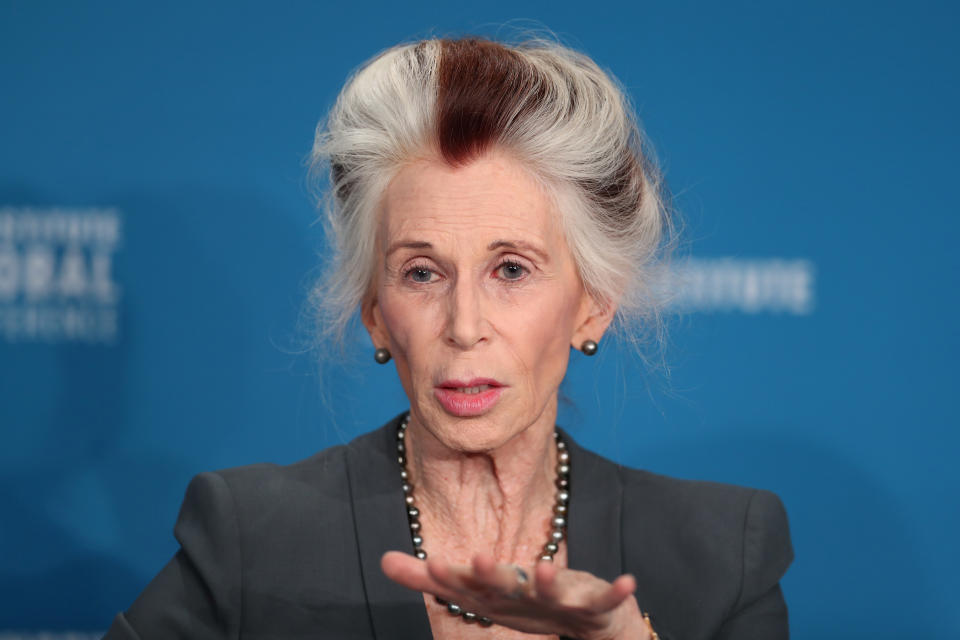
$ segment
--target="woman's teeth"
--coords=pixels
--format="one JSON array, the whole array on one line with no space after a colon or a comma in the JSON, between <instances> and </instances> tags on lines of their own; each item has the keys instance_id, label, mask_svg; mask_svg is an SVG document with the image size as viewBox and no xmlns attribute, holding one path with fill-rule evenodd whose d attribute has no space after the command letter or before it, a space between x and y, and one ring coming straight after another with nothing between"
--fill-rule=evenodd
<instances>
[{"instance_id":1,"label":"woman's teeth","mask_svg":"<svg viewBox=\"0 0 960 640\"><path fill-rule=\"evenodd\" d=\"M457 388L456 389L457 392L468 394L474 394L482 392L487 390L491 388L491 386L487 384L478 386Z\"/></svg>"}]
</instances>

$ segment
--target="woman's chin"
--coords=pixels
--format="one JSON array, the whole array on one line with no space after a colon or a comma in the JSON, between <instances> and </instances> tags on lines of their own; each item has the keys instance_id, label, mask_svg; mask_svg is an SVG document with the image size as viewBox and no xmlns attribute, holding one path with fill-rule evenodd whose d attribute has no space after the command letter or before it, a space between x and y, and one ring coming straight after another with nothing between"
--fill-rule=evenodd
<instances>
[{"instance_id":1,"label":"woman's chin","mask_svg":"<svg viewBox=\"0 0 960 640\"><path fill-rule=\"evenodd\" d=\"M516 433L512 432L509 425L513 421L497 420L493 412L471 417L452 416L441 410L427 429L440 443L450 450L465 453L481 453L494 450L508 442Z\"/></svg>"}]
</instances>

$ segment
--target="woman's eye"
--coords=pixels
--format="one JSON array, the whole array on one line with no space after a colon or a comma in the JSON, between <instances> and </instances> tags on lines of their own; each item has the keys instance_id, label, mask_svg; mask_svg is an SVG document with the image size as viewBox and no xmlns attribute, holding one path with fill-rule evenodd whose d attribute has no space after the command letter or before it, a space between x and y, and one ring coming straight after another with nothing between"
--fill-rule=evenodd
<instances>
[{"instance_id":1,"label":"woman's eye","mask_svg":"<svg viewBox=\"0 0 960 640\"><path fill-rule=\"evenodd\" d=\"M508 280L518 280L524 277L526 273L526 268L519 264L514 262L506 262L499 266L497 270L503 279Z\"/></svg>"},{"instance_id":2,"label":"woman's eye","mask_svg":"<svg viewBox=\"0 0 960 640\"><path fill-rule=\"evenodd\" d=\"M423 267L414 267L407 272L407 277L413 281L419 283L428 283L432 281L433 271Z\"/></svg>"}]
</instances>

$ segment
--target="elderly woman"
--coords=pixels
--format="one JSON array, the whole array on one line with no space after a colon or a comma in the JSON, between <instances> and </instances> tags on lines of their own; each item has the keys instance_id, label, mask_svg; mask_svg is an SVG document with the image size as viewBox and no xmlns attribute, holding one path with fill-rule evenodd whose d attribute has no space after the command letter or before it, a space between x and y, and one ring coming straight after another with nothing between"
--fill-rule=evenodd
<instances>
[{"instance_id":1,"label":"elderly woman","mask_svg":"<svg viewBox=\"0 0 960 640\"><path fill-rule=\"evenodd\" d=\"M724 485L677 480L616 465L581 448L556 426L558 392L572 349L593 356L614 319L628 332L631 320L648 318L655 297L655 275L668 225L653 164L643 153L640 132L616 84L588 58L553 43L531 42L513 47L478 39L425 41L396 47L374 58L349 81L316 139L314 159L330 167L332 201L328 216L336 260L319 294L328 328L341 328L358 308L380 363L393 362L411 406L382 428L290 466L261 465L198 475L190 484L175 530L182 548L125 613L118 615L106 638L571 638L595 640L787 638L787 611L778 582L793 557L784 509L772 493Z\"/></svg>"}]
</instances>

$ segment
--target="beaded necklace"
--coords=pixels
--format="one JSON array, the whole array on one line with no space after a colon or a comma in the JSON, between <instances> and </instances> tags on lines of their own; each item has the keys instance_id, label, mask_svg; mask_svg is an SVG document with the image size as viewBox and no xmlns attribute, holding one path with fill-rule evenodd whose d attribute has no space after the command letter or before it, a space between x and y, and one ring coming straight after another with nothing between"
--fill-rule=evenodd
<instances>
[{"instance_id":1,"label":"beaded necklace","mask_svg":"<svg viewBox=\"0 0 960 640\"><path fill-rule=\"evenodd\" d=\"M558 458L556 484L557 490L551 522L551 531L542 551L537 560L552 562L561 542L565 537L569 499L569 485L570 457L566 445L559 432L555 430L554 435ZM410 418L408 412L397 429L397 452L403 491L407 508L408 523L415 555L422 560L426 560L427 554L423 547L424 540L420 520L420 511L416 505L413 493L414 488L408 477L405 434ZM465 623L476 623L482 626L490 626L493 622L488 618L465 610L457 604L435 597L436 601L447 609L451 615L460 617Z\"/></svg>"}]
</instances>

